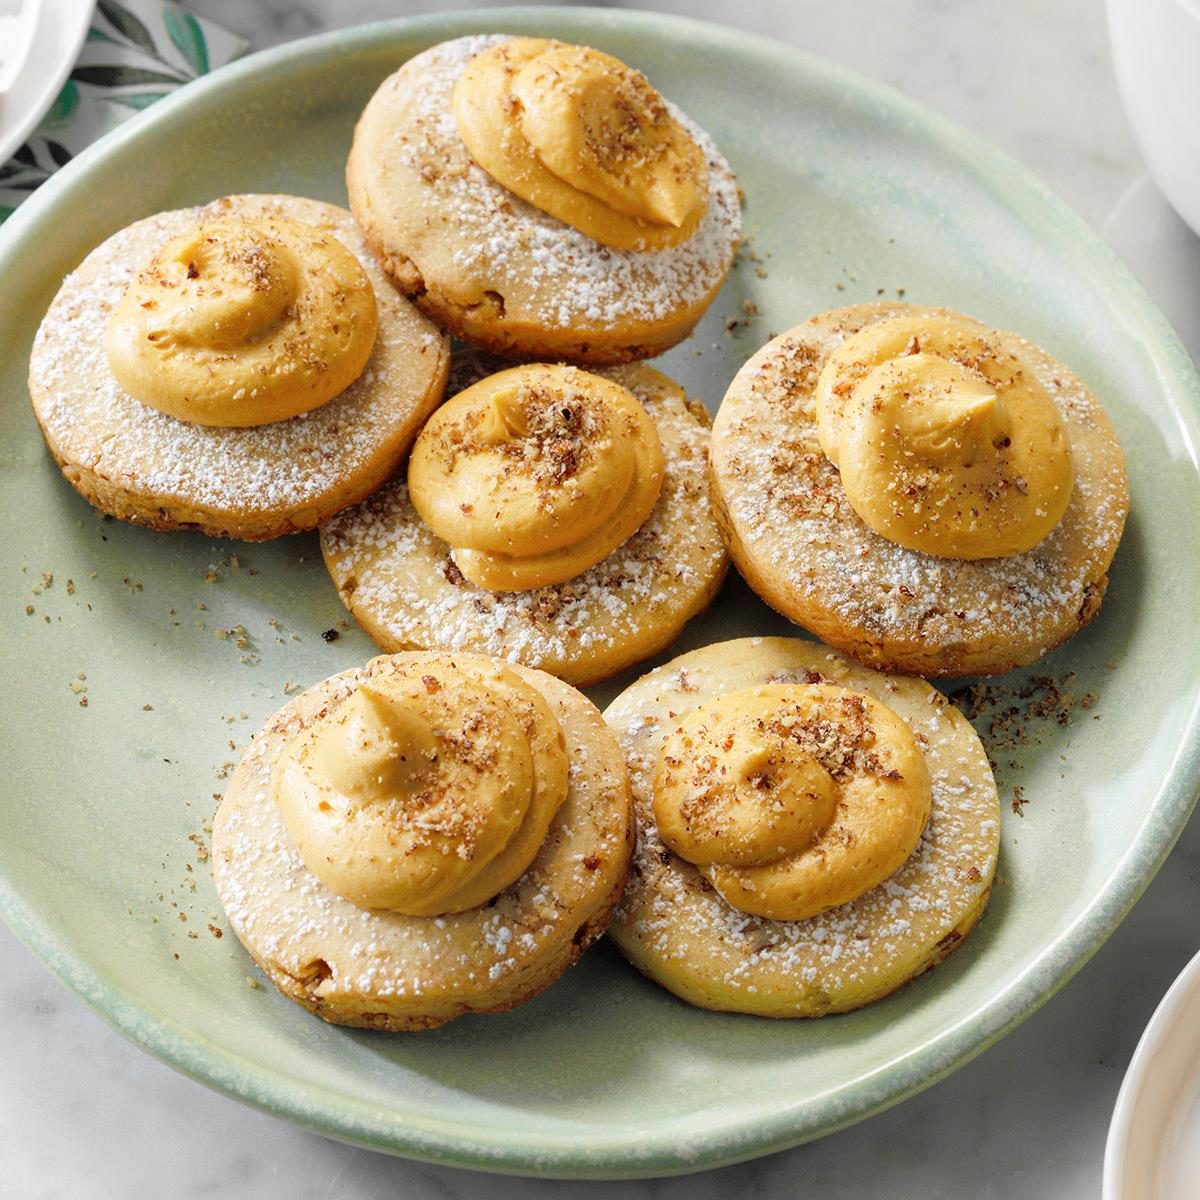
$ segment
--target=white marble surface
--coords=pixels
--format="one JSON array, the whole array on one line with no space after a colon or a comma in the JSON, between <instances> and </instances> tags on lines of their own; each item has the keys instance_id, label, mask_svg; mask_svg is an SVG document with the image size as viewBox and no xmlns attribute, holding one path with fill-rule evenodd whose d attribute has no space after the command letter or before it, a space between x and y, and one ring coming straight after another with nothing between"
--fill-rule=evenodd
<instances>
[{"instance_id":1,"label":"white marble surface","mask_svg":"<svg viewBox=\"0 0 1200 1200\"><path fill-rule=\"evenodd\" d=\"M227 1100L155 1062L107 1029L0 928L0 1200L173 1195L183 1200L215 1196L254 1196L260 1200L347 1198L581 1195L647 1197L790 1196L802 1188L831 1200L853 1197L1091 1197L1098 1196L1104 1141L1112 1104L1137 1038L1166 987L1200 943L1195 917L1200 886L1200 824L1193 822L1160 875L1114 937L1057 997L1007 1038L953 1076L895 1109L814 1144L759 1161L684 1179L613 1184L531 1183L403 1162L329 1141ZM1099 0L819 0L779 0L755 5L676 0L642 6L737 23L826 56L905 91L990 139L1038 173L1123 254L1171 319L1195 357L1200 356L1200 245L1147 181L1117 100ZM333 26L456 5L365 0L194 0L194 8L264 46Z\"/></svg>"}]
</instances>

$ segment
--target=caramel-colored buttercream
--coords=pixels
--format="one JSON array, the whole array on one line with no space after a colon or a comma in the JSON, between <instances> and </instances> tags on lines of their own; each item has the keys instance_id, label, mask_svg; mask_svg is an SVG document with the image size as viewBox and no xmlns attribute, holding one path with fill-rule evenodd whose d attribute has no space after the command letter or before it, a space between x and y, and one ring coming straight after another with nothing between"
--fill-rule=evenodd
<instances>
[{"instance_id":1,"label":"caramel-colored buttercream","mask_svg":"<svg viewBox=\"0 0 1200 1200\"><path fill-rule=\"evenodd\" d=\"M455 87L453 102L458 131L473 158L498 182L531 204L604 244L621 249L659 249L681 243L695 233L708 201L707 164L699 147L644 76L612 56L593 49L544 39L516 38L493 47L471 59Z\"/></svg>"},{"instance_id":2,"label":"caramel-colored buttercream","mask_svg":"<svg viewBox=\"0 0 1200 1200\"><path fill-rule=\"evenodd\" d=\"M416 441L409 464L408 484L411 501L428 528L450 545L460 572L475 585L494 591L520 591L563 583L601 561L636 532L653 510L663 484L664 458L653 420L633 394L615 381L571 367L538 364L503 370L460 392L433 415Z\"/></svg>"},{"instance_id":3,"label":"caramel-colored buttercream","mask_svg":"<svg viewBox=\"0 0 1200 1200\"><path fill-rule=\"evenodd\" d=\"M817 384L818 433L824 453L839 469L848 501L865 523L878 534L906 548L949 558L980 559L1017 555L1034 547L1053 530L1066 512L1075 480L1069 441L1057 405L1026 364L1010 350L1000 348L988 329L968 319L901 317L873 324L851 336L831 353Z\"/></svg>"},{"instance_id":4,"label":"caramel-colored buttercream","mask_svg":"<svg viewBox=\"0 0 1200 1200\"><path fill-rule=\"evenodd\" d=\"M208 426L249 427L285 419L316 409L346 390L361 374L374 346L377 329L376 299L371 283L357 258L329 233L284 217L265 214L248 219L227 218L204 223L166 243L136 275L115 307L106 329L105 344L109 365L119 385L136 400L179 419Z\"/></svg>"},{"instance_id":5,"label":"caramel-colored buttercream","mask_svg":"<svg viewBox=\"0 0 1200 1200\"><path fill-rule=\"evenodd\" d=\"M930 814L931 784L924 758L909 727L893 710L871 697L828 684L782 684L741 689L709 700L684 714L663 742L653 786L653 809L659 836L677 855L695 864L729 903L746 912L779 920L800 920L856 899L894 873L914 851Z\"/></svg>"},{"instance_id":6,"label":"caramel-colored buttercream","mask_svg":"<svg viewBox=\"0 0 1200 1200\"><path fill-rule=\"evenodd\" d=\"M481 905L518 879L533 861L568 790L568 764L561 727L538 690L500 664L474 657L445 655L377 674L296 736L274 767L271 787L290 834L306 866L331 890L360 907L424 916L464 911Z\"/></svg>"}]
</instances>

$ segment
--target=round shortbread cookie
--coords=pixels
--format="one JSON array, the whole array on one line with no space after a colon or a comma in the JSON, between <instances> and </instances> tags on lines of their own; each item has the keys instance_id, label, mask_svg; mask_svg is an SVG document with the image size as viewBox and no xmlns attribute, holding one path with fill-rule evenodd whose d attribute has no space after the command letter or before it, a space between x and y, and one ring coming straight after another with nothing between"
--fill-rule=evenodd
<instances>
[{"instance_id":1,"label":"round shortbread cookie","mask_svg":"<svg viewBox=\"0 0 1200 1200\"><path fill-rule=\"evenodd\" d=\"M472 56L506 39L504 35L484 35L444 42L413 58L381 85L359 119L347 168L349 204L369 244L405 294L442 326L465 340L511 357L609 365L657 355L687 336L715 296L731 267L741 234L737 182L711 138L676 110L671 109L702 149L709 165L709 206L695 233L678 246L656 251L611 249L530 205L491 178L472 158L457 131L452 104L454 85Z\"/></svg>"},{"instance_id":2,"label":"round shortbread cookie","mask_svg":"<svg viewBox=\"0 0 1200 1200\"><path fill-rule=\"evenodd\" d=\"M1065 515L1053 531L1031 550L1011 557L973 560L936 557L902 547L873 532L849 505L838 473L818 444L814 391L826 358L846 337L871 324L899 316L946 316L948 311L878 301L821 314L775 338L746 363L732 382L715 420L710 454L713 504L735 564L752 588L772 607L854 658L879 669L931 677L999 673L1036 660L1082 628L1098 612L1130 503L1123 455L1107 416L1081 380L1038 347L1011 333L990 334L1002 347L1018 353L1057 404L1070 441L1076 481Z\"/></svg>"},{"instance_id":3,"label":"round shortbread cookie","mask_svg":"<svg viewBox=\"0 0 1200 1200\"><path fill-rule=\"evenodd\" d=\"M938 692L923 681L874 673L819 644L784 638L754 638L714 644L682 656L644 676L613 701L604 714L626 752L638 822L638 844L629 884L609 930L614 942L640 971L682 998L701 1007L773 1017L812 1017L854 1009L881 998L944 959L969 933L986 908L998 855L999 807L996 785L984 749L968 721ZM932 784L932 812L916 850L894 875L853 901L804 920L783 922L750 915L729 905L695 867L668 850L655 829L651 789L660 747L682 714L709 699L743 688L776 683L828 683L868 695L888 706L908 724L924 754Z\"/></svg>"},{"instance_id":4,"label":"round shortbread cookie","mask_svg":"<svg viewBox=\"0 0 1200 1200\"><path fill-rule=\"evenodd\" d=\"M271 770L291 740L321 713L353 692L358 684L388 670L392 658L382 657L318 683L282 708L253 740L229 784L214 821L212 844L214 879L231 926L253 958L284 995L330 1022L396 1031L433 1028L465 1013L502 1011L531 998L561 975L603 931L627 878L634 833L628 783L620 749L596 708L581 694L547 674L517 666L510 668L544 696L562 728L569 756L568 793L535 860L522 876L486 905L441 917L415 917L387 911L362 909L331 892L304 866L271 793ZM405 663L420 662L420 654L397 656Z\"/></svg>"},{"instance_id":5,"label":"round shortbread cookie","mask_svg":"<svg viewBox=\"0 0 1200 1200\"><path fill-rule=\"evenodd\" d=\"M63 283L39 329L31 357L29 383L34 410L50 450L69 482L92 504L111 515L162 530L196 528L210 535L260 540L307 529L372 492L395 469L425 419L442 398L449 365L449 340L397 293L369 253L348 211L297 196L245 196L227 197L205 206L156 214L117 232L95 249ZM362 375L339 396L305 415L254 427L226 428L187 423L140 403L120 389L109 366L103 339L109 315L136 272L165 242L201 222L261 213L284 216L329 232L360 260L375 290L379 333Z\"/></svg>"},{"instance_id":6,"label":"round shortbread cookie","mask_svg":"<svg viewBox=\"0 0 1200 1200\"><path fill-rule=\"evenodd\" d=\"M358 507L345 511L321 527L321 543L325 561L346 606L377 643L387 651L440 648L490 654L544 670L578 686L599 682L670 645L688 620L708 606L725 576L728 560L708 498L707 473L708 416L671 381L649 366L634 364L599 372L631 390L655 420L665 459L664 483L656 506L640 530L598 564L566 583L522 592L490 592L471 584L456 567L447 546L422 522L411 503L405 480L399 475ZM461 368L457 354L453 380L463 386L477 377L486 357L468 352Z\"/></svg>"}]
</instances>

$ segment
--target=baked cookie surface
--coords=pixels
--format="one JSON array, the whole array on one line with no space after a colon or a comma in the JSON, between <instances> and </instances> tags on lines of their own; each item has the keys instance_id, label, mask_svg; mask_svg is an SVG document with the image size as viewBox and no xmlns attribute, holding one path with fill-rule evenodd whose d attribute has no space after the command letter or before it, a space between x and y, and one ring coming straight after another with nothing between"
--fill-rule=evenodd
<instances>
[{"instance_id":1,"label":"baked cookie surface","mask_svg":"<svg viewBox=\"0 0 1200 1200\"><path fill-rule=\"evenodd\" d=\"M639 970L680 997L701 1007L773 1017L811 1017L851 1010L881 998L944 959L970 932L986 908L998 854L999 803L988 759L972 727L948 701L923 681L878 674L819 644L784 638L754 638L710 645L680 657L636 681L604 713L626 752L638 821L638 845L628 887L609 929L613 941ZM717 697L745 689L796 684L832 685L882 702L909 726L928 768L931 805L928 819L915 850L895 873L857 898L802 920L776 920L750 914L730 904L697 867L666 846L655 822L655 772L665 740L688 712Z\"/></svg>"},{"instance_id":2,"label":"baked cookie surface","mask_svg":"<svg viewBox=\"0 0 1200 1200\"><path fill-rule=\"evenodd\" d=\"M655 421L665 462L661 491L649 518L631 537L596 565L564 583L522 591L493 593L465 580L446 546L421 520L411 502L405 480L398 476L361 504L322 525L321 544L326 564L347 607L383 650L438 648L491 654L545 670L576 685L597 682L661 650L673 640L689 619L707 607L722 582L729 561L707 498L708 416L676 384L646 365L633 364L600 372L631 391ZM487 358L468 353L461 368L456 354L455 382L478 379Z\"/></svg>"},{"instance_id":3,"label":"baked cookie surface","mask_svg":"<svg viewBox=\"0 0 1200 1200\"><path fill-rule=\"evenodd\" d=\"M900 317L939 319L958 316L943 310L880 302L822 313L773 340L748 361L735 378L714 421L711 476L714 507L735 564L750 585L771 607L871 667L930 677L998 673L1036 660L1082 628L1098 612L1129 507L1124 458L1106 414L1082 382L1043 350L1015 334L986 332L1003 351L1017 355L1053 400L1070 443L1075 483L1064 516L1033 549L1004 558L954 559L907 549L871 530L849 504L838 470L821 450L814 394L825 362L846 338L872 325Z\"/></svg>"},{"instance_id":4,"label":"baked cookie surface","mask_svg":"<svg viewBox=\"0 0 1200 1200\"><path fill-rule=\"evenodd\" d=\"M449 364L449 340L394 290L368 251L348 212L332 205L296 197L246 195L148 217L110 236L65 280L38 332L30 362L30 389L34 411L51 452L69 482L94 505L111 515L159 529L197 528L210 535L260 540L309 528L375 489L395 468L425 418L441 399ZM105 353L105 332L109 316L140 268L164 243L200 223L258 216L283 216L333 235L362 265L375 291L379 330L363 373L335 398L301 416L240 429L203 425L177 419L133 399L117 384Z\"/></svg>"},{"instance_id":5,"label":"baked cookie surface","mask_svg":"<svg viewBox=\"0 0 1200 1200\"><path fill-rule=\"evenodd\" d=\"M709 169L709 201L695 233L680 245L657 250L613 249L523 201L477 166L458 133L452 103L455 85L472 57L510 39L486 34L445 42L413 58L382 84L360 117L346 170L351 207L368 243L403 292L443 327L465 340L510 357L610 364L657 355L686 336L711 302L729 270L741 231L736 180L709 136L672 108L704 153Z\"/></svg>"},{"instance_id":6,"label":"baked cookie surface","mask_svg":"<svg viewBox=\"0 0 1200 1200\"><path fill-rule=\"evenodd\" d=\"M318 683L282 708L254 739L229 784L214 821L212 845L215 884L233 929L254 959L284 995L330 1022L396 1031L432 1028L465 1013L510 1009L551 984L602 933L627 877L634 831L626 771L619 748L596 708L581 694L547 674L518 667L507 668L538 691L561 727L567 755L567 792L532 863L517 880L485 904L439 916L418 916L357 906L326 887L306 866L272 794L272 772L292 741L364 685L370 686L395 669L445 671L447 656L415 654L381 658Z\"/></svg>"}]
</instances>

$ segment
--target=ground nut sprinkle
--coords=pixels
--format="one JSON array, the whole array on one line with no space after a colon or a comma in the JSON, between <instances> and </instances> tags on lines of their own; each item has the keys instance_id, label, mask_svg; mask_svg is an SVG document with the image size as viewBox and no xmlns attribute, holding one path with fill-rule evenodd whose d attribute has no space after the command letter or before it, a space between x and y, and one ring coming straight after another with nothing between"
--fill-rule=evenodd
<instances>
[{"instance_id":1,"label":"ground nut sprinkle","mask_svg":"<svg viewBox=\"0 0 1200 1200\"><path fill-rule=\"evenodd\" d=\"M825 357L845 336L868 323L914 310L881 304L840 311L854 315L841 324L838 312L817 317L777 339L747 363L730 388L714 430L713 462L727 516L748 557L778 590L772 603L833 642L842 635L844 648L870 661L873 647L884 647L881 664L888 664L887 647L942 648L966 660L958 675L984 671L965 656L995 649L1002 669L1035 659L1078 630L1099 608L1109 564L1123 529L1128 499L1121 457L1100 406L1081 382L1032 344L1007 333L995 336L1020 353L1058 405L1071 440L1077 480L1065 515L1052 532L1030 551L1009 557L974 560L935 557L899 546L872 531L851 508L836 468L825 456L817 440L814 389ZM921 673L936 673L932 649Z\"/></svg>"},{"instance_id":2,"label":"ground nut sprinkle","mask_svg":"<svg viewBox=\"0 0 1200 1200\"><path fill-rule=\"evenodd\" d=\"M605 712L626 753L639 823L639 842L630 882L610 933L639 965L663 961L682 974L712 975L731 994L802 994L808 1016L839 1006L839 997L878 995L899 985L962 938L958 925L972 919L991 882L999 836L997 793L979 740L946 699L918 680L893 681L808 643L768 638L712 645L665 666L629 687ZM679 714L725 692L763 683L827 683L865 692L892 708L908 723L924 753L932 785L931 815L915 851L895 874L855 900L805 920L775 921L747 914L727 903L694 866L673 854L656 833L653 808L653 784L660 747ZM680 690L680 664L686 669L687 695Z\"/></svg>"},{"instance_id":3,"label":"ground nut sprinkle","mask_svg":"<svg viewBox=\"0 0 1200 1200\"><path fill-rule=\"evenodd\" d=\"M566 328L583 323L606 326L634 320L657 320L700 301L728 268L741 233L737 183L710 137L668 102L668 108L699 145L710 165L710 203L696 234L678 246L655 252L618 250L606 247L530 205L500 185L471 159L457 131L451 99L453 88L466 63L479 52L506 39L503 34L462 38L436 46L407 63L404 74L384 84L414 108L419 137L397 137L387 148L396 163L424 179L434 190L436 206L429 219L454 231L453 268L467 276L486 278L500 295L530 293L526 314L549 326ZM411 86L410 75L419 71L419 87Z\"/></svg>"},{"instance_id":4,"label":"ground nut sprinkle","mask_svg":"<svg viewBox=\"0 0 1200 1200\"><path fill-rule=\"evenodd\" d=\"M152 494L166 504L179 500L190 509L294 511L316 501L371 461L396 434L396 413L415 409L443 351L444 339L399 296L374 261L347 213L336 224L337 237L360 260L375 286L380 315L379 336L362 376L334 400L302 416L249 428L208 427L177 420L137 401L120 389L108 365L103 338L111 311L139 268L168 240L198 222L229 216L220 200L205 207L164 212L121 230L96 249L64 283L39 330L31 357L30 377L37 415L56 458L68 464L78 464L141 495ZM320 220L290 206L280 211L297 219ZM411 349L429 359L415 369ZM329 209L318 206L325 220Z\"/></svg>"},{"instance_id":5,"label":"ground nut sprinkle","mask_svg":"<svg viewBox=\"0 0 1200 1200\"><path fill-rule=\"evenodd\" d=\"M593 660L603 660L650 631L661 627L667 639L686 614L706 602L724 572L725 552L707 501L707 427L680 411L678 400L656 398L637 384L637 367L612 369L608 374L635 392L654 416L665 403L673 412L664 445L668 465L659 499L649 519L632 537L600 563L566 583L523 592L500 593L483 590L463 579L447 549L419 519L400 476L356 508L343 512L322 527L322 548L344 601L385 648L432 647L475 650L561 673L567 664L573 678ZM470 378L471 364L454 376Z\"/></svg>"}]
</instances>

